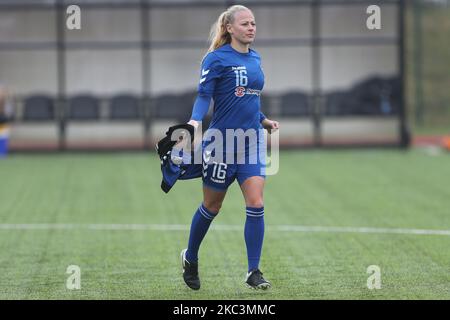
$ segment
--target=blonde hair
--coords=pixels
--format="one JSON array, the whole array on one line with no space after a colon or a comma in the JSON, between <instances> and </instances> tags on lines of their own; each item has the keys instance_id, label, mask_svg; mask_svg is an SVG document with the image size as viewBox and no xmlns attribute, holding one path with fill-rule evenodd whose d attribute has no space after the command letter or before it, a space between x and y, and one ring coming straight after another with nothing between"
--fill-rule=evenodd
<instances>
[{"instance_id":1,"label":"blonde hair","mask_svg":"<svg viewBox=\"0 0 450 320\"><path fill-rule=\"evenodd\" d=\"M252 11L246 7L242 5L233 5L221 14L211 28L209 40L210 44L209 48L206 53L205 56L209 53L226 44L231 43L231 36L227 30L227 24L232 24L234 21L235 15L237 12L247 10Z\"/></svg>"}]
</instances>

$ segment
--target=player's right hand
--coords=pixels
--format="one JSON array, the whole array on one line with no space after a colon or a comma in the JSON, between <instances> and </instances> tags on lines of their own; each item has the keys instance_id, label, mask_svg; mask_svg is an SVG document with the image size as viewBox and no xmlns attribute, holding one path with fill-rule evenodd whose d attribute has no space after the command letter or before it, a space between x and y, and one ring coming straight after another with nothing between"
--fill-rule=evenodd
<instances>
[{"instance_id":1,"label":"player's right hand","mask_svg":"<svg viewBox=\"0 0 450 320\"><path fill-rule=\"evenodd\" d=\"M188 121L187 124L189 124L193 126L194 126L195 130L198 128L199 124L199 122L195 120L192 119Z\"/></svg>"}]
</instances>

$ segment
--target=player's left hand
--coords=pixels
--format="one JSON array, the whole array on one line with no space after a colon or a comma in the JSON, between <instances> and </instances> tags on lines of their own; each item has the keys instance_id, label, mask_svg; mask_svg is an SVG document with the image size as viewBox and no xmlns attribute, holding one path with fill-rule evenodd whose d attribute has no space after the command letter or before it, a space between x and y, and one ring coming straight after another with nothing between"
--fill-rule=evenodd
<instances>
[{"instance_id":1,"label":"player's left hand","mask_svg":"<svg viewBox=\"0 0 450 320\"><path fill-rule=\"evenodd\" d=\"M263 128L268 130L269 134L270 133L274 132L279 129L279 122L277 121L272 120L265 118L262 122Z\"/></svg>"}]
</instances>

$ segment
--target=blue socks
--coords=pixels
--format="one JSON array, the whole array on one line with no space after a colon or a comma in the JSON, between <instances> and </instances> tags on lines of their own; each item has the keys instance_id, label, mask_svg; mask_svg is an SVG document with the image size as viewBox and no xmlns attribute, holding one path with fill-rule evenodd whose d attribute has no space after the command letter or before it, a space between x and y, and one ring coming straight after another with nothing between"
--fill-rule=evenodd
<instances>
[{"instance_id":1,"label":"blue socks","mask_svg":"<svg viewBox=\"0 0 450 320\"><path fill-rule=\"evenodd\" d=\"M198 253L200 245L203 239L207 232L212 221L216 215L208 210L202 203L194 215L192 220L188 245L188 249L186 253L186 259L190 262L198 262Z\"/></svg>"},{"instance_id":2,"label":"blue socks","mask_svg":"<svg viewBox=\"0 0 450 320\"><path fill-rule=\"evenodd\" d=\"M244 233L245 241L247 249L248 265L248 272L259 267L264 235L264 207L256 208L250 207L246 207L246 219ZM186 259L191 262L198 262L198 253L200 245L209 228L210 224L217 214L210 212L202 203L195 213L192 220L188 245L188 249L186 253Z\"/></svg>"},{"instance_id":3,"label":"blue socks","mask_svg":"<svg viewBox=\"0 0 450 320\"><path fill-rule=\"evenodd\" d=\"M256 208L250 207L246 207L246 219L244 231L244 235L247 249L248 265L248 271L258 268L260 260L263 242L264 234L264 207Z\"/></svg>"}]
</instances>

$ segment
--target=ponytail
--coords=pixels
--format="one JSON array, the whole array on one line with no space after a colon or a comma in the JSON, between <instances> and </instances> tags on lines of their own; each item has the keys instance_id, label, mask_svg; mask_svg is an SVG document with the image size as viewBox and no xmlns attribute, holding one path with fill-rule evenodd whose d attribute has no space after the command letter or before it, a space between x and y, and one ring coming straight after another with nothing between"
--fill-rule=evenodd
<instances>
[{"instance_id":1,"label":"ponytail","mask_svg":"<svg viewBox=\"0 0 450 320\"><path fill-rule=\"evenodd\" d=\"M239 11L246 10L250 11L247 7L240 5L233 5L221 14L211 28L209 39L210 45L205 55L205 56L209 53L226 44L231 43L231 36L227 30L227 25L234 22L235 13Z\"/></svg>"}]
</instances>

